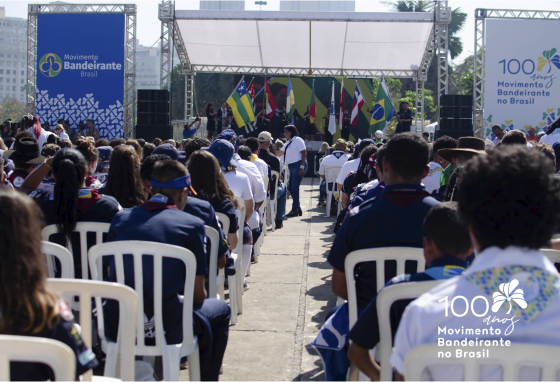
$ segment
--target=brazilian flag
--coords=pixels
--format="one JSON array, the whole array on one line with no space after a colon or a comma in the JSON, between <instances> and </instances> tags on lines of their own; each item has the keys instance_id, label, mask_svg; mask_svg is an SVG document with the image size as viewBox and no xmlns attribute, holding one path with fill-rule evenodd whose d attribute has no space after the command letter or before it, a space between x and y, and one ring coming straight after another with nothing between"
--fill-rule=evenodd
<instances>
[{"instance_id":1,"label":"brazilian flag","mask_svg":"<svg viewBox=\"0 0 560 382\"><path fill-rule=\"evenodd\" d=\"M394 113L394 107L384 78L379 85L375 102L373 106L369 130L369 135L374 134L378 130L383 131L383 135L385 138L385 129L388 121L392 120Z\"/></svg>"},{"instance_id":2,"label":"brazilian flag","mask_svg":"<svg viewBox=\"0 0 560 382\"><path fill-rule=\"evenodd\" d=\"M252 101L246 85L243 77L227 101L227 104L231 107L234 118L238 127L241 127L253 122L255 120Z\"/></svg>"}]
</instances>

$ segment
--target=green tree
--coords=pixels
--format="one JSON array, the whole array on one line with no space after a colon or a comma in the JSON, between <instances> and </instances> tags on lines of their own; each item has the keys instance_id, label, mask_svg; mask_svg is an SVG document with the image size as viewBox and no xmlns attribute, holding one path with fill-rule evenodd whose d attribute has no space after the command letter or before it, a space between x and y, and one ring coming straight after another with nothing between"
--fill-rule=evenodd
<instances>
[{"instance_id":1,"label":"green tree","mask_svg":"<svg viewBox=\"0 0 560 382\"><path fill-rule=\"evenodd\" d=\"M425 114L424 118L429 119L435 114L436 108L434 102L433 92L429 89L425 89L424 100L424 110ZM416 92L406 91L404 97L399 100L399 104L402 102L408 102L412 111L416 114L417 112L415 108L416 96ZM396 103L395 108L398 109L399 105Z\"/></svg>"},{"instance_id":2,"label":"green tree","mask_svg":"<svg viewBox=\"0 0 560 382\"><path fill-rule=\"evenodd\" d=\"M205 112L207 103L212 103L215 111L221 107L222 102L226 101L231 94L236 84L234 84L234 74L214 73L201 73L195 75L195 84L196 102L199 113L203 114ZM251 78L246 77L247 85L248 86Z\"/></svg>"},{"instance_id":3,"label":"green tree","mask_svg":"<svg viewBox=\"0 0 560 382\"><path fill-rule=\"evenodd\" d=\"M24 103L20 102L14 98L4 98L2 103L0 107L0 121L4 121L7 119L11 118L13 122L19 122L24 114L26 114L26 106Z\"/></svg>"},{"instance_id":4,"label":"green tree","mask_svg":"<svg viewBox=\"0 0 560 382\"><path fill-rule=\"evenodd\" d=\"M449 75L449 93L453 94L472 95L473 90L474 70L474 56L470 55L464 59L461 63L456 65L452 65Z\"/></svg>"}]
</instances>

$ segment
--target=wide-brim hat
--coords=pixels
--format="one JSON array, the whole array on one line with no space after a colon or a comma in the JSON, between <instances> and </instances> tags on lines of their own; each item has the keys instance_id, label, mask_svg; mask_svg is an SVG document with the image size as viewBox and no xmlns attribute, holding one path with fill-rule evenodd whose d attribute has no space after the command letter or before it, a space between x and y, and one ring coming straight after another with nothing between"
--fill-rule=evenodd
<instances>
[{"instance_id":1,"label":"wide-brim hat","mask_svg":"<svg viewBox=\"0 0 560 382\"><path fill-rule=\"evenodd\" d=\"M233 166L237 166L237 162L234 158L235 149L232 143L226 140L222 139L217 139L208 147L204 147L201 149L207 150L216 158L221 165L226 167Z\"/></svg>"},{"instance_id":2,"label":"wide-brim hat","mask_svg":"<svg viewBox=\"0 0 560 382\"><path fill-rule=\"evenodd\" d=\"M473 137L459 137L457 148L448 149L440 149L437 154L449 162L452 162L453 157L459 153L473 153L486 155L486 146L485 141L479 138Z\"/></svg>"},{"instance_id":3,"label":"wide-brim hat","mask_svg":"<svg viewBox=\"0 0 560 382\"><path fill-rule=\"evenodd\" d=\"M4 152L4 157L13 161L28 164L36 164L43 163L47 159L43 156L41 154L38 142L36 139L25 137L27 138L21 138L15 146L15 150L8 150Z\"/></svg>"}]
</instances>

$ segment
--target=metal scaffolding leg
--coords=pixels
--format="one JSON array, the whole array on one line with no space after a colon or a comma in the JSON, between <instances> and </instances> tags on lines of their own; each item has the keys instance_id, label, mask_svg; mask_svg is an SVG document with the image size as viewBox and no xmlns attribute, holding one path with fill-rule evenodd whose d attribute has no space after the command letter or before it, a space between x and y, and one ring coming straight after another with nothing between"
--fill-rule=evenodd
<instances>
[{"instance_id":1,"label":"metal scaffolding leg","mask_svg":"<svg viewBox=\"0 0 560 382\"><path fill-rule=\"evenodd\" d=\"M451 20L451 9L448 5L448 1L438 1L436 4L436 30L437 58L437 80L438 84L437 87L438 91L437 93L438 101L437 99L438 107L441 95L448 93L448 58L449 54L448 45L448 26Z\"/></svg>"},{"instance_id":2,"label":"metal scaffolding leg","mask_svg":"<svg viewBox=\"0 0 560 382\"><path fill-rule=\"evenodd\" d=\"M135 135L134 127L136 102L136 84L135 79L136 57L136 5L132 4L126 4L126 26L125 65L125 88L123 104L123 137L128 138L134 137Z\"/></svg>"},{"instance_id":3,"label":"metal scaffolding leg","mask_svg":"<svg viewBox=\"0 0 560 382\"><path fill-rule=\"evenodd\" d=\"M194 101L194 75L191 73L184 73L185 79L185 121L193 117L194 117L193 107Z\"/></svg>"},{"instance_id":4,"label":"metal scaffolding leg","mask_svg":"<svg viewBox=\"0 0 560 382\"><path fill-rule=\"evenodd\" d=\"M172 48L171 50L174 9L173 2L164 0L158 7L158 17L161 22L161 43L160 66L160 89L167 89L171 90L170 86L171 70Z\"/></svg>"},{"instance_id":5,"label":"metal scaffolding leg","mask_svg":"<svg viewBox=\"0 0 560 382\"><path fill-rule=\"evenodd\" d=\"M27 112L34 116L36 112L36 76L37 54L37 25L39 6L36 4L29 4L28 7L27 42L27 81L26 92Z\"/></svg>"},{"instance_id":6,"label":"metal scaffolding leg","mask_svg":"<svg viewBox=\"0 0 560 382\"><path fill-rule=\"evenodd\" d=\"M484 40L485 30L485 20L486 10L481 9L477 9L475 17L475 39L474 62L474 90L473 88L474 124L475 136L482 138L484 137L484 115L483 111L484 105L484 96L485 58L485 44Z\"/></svg>"},{"instance_id":7,"label":"metal scaffolding leg","mask_svg":"<svg viewBox=\"0 0 560 382\"><path fill-rule=\"evenodd\" d=\"M424 106L425 102L424 93L425 95L424 88L424 81L420 79L416 79L415 82L416 87L415 110L416 110L415 117L415 130L416 134L424 133ZM418 120L420 117L420 130L419 127Z\"/></svg>"}]
</instances>

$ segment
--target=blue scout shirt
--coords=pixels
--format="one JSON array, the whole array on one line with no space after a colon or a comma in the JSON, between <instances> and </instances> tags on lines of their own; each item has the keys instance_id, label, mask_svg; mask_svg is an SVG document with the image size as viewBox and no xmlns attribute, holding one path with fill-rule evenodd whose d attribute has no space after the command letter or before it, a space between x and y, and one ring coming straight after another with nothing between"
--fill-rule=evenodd
<instances>
[{"instance_id":1,"label":"blue scout shirt","mask_svg":"<svg viewBox=\"0 0 560 382\"><path fill-rule=\"evenodd\" d=\"M409 282L440 280L448 279L461 274L465 271L469 264L465 261L453 256L448 256L431 261L431 265L424 272L413 274L404 274L397 276L388 282L386 286ZM380 339L378 315L376 303L377 297L376 295L359 317L358 320L350 332L348 338L361 347L367 349L372 349L378 344ZM390 308L392 337L394 338L398 325L406 307L414 299L404 299L394 302Z\"/></svg>"},{"instance_id":2,"label":"blue scout shirt","mask_svg":"<svg viewBox=\"0 0 560 382\"><path fill-rule=\"evenodd\" d=\"M214 209L210 203L206 201L192 197L189 197L188 201L183 210L183 211L188 213L203 220L204 224L215 229L219 233L219 238L218 259L229 253L229 248L227 240L221 227L216 217ZM207 258L207 265L209 266L210 247L208 247Z\"/></svg>"},{"instance_id":3,"label":"blue scout shirt","mask_svg":"<svg viewBox=\"0 0 560 382\"><path fill-rule=\"evenodd\" d=\"M230 222L229 229L228 233L234 234L238 231L239 227L238 225L235 207L232 201L226 198L221 200L217 199L218 198L213 198L210 202L216 213L224 213L228 218Z\"/></svg>"},{"instance_id":4,"label":"blue scout shirt","mask_svg":"<svg viewBox=\"0 0 560 382\"><path fill-rule=\"evenodd\" d=\"M430 196L423 186L418 184L400 184L386 187L380 196L352 209L349 213L336 236L328 257L328 262L340 272L344 272L344 262L347 255L351 252L359 249L402 246L422 248L423 244L422 226L427 212L439 202ZM357 264L354 274L356 279L356 289L359 308L364 309L377 293L376 274L376 262ZM396 265L394 261L388 261L385 267L385 281L396 275ZM404 273L416 273L416 262L407 262Z\"/></svg>"},{"instance_id":5,"label":"blue scout shirt","mask_svg":"<svg viewBox=\"0 0 560 382\"><path fill-rule=\"evenodd\" d=\"M192 251L197 260L196 275L207 275L207 264L204 245L205 241L204 222L199 218L185 213L177 208L171 199L161 194L157 194L149 201L131 209L124 210L113 218L108 236L108 241L116 241L135 240L157 242L183 247ZM162 289L164 300L183 294L186 274L182 261L176 259L164 258L162 264L164 277ZM151 257L143 257L144 297L151 300L153 293L153 262ZM125 255L124 262L125 284L134 287L134 269L132 257ZM111 260L111 281L116 281L114 266L114 260Z\"/></svg>"}]
</instances>

